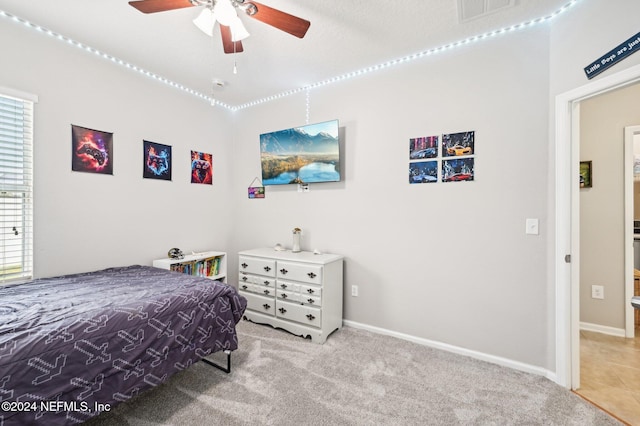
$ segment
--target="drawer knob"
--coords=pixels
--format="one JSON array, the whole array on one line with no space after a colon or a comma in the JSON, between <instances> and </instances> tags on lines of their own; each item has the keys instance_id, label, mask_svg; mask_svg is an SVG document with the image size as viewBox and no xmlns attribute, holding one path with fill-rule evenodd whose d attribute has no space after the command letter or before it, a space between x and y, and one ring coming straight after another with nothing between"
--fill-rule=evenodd
<instances>
[{"instance_id":1,"label":"drawer knob","mask_svg":"<svg viewBox=\"0 0 640 426\"><path fill-rule=\"evenodd\" d=\"M248 264L244 263L243 263L240 265L244 268L247 268L248 266Z\"/></svg>"},{"instance_id":2,"label":"drawer knob","mask_svg":"<svg viewBox=\"0 0 640 426\"><path fill-rule=\"evenodd\" d=\"M283 269L280 270L280 272L284 275L286 275L288 272L288 270L287 270L283 268Z\"/></svg>"},{"instance_id":3,"label":"drawer knob","mask_svg":"<svg viewBox=\"0 0 640 426\"><path fill-rule=\"evenodd\" d=\"M284 284L279 285L281 286L281 288L285 289L288 287L286 286L288 285Z\"/></svg>"},{"instance_id":4,"label":"drawer knob","mask_svg":"<svg viewBox=\"0 0 640 426\"><path fill-rule=\"evenodd\" d=\"M266 310L270 309L270 305L268 304L263 304L263 306Z\"/></svg>"},{"instance_id":5,"label":"drawer knob","mask_svg":"<svg viewBox=\"0 0 640 426\"><path fill-rule=\"evenodd\" d=\"M248 288L247 285L243 285L242 288L245 290Z\"/></svg>"},{"instance_id":6,"label":"drawer knob","mask_svg":"<svg viewBox=\"0 0 640 426\"><path fill-rule=\"evenodd\" d=\"M248 279L245 275L244 277L243 275L242 280L246 282Z\"/></svg>"},{"instance_id":7,"label":"drawer knob","mask_svg":"<svg viewBox=\"0 0 640 426\"><path fill-rule=\"evenodd\" d=\"M285 293L283 293L282 295L281 293L281 298L285 299L289 296Z\"/></svg>"},{"instance_id":8,"label":"drawer knob","mask_svg":"<svg viewBox=\"0 0 640 426\"><path fill-rule=\"evenodd\" d=\"M264 285L268 286L270 283L269 281L264 281Z\"/></svg>"},{"instance_id":9,"label":"drawer knob","mask_svg":"<svg viewBox=\"0 0 640 426\"><path fill-rule=\"evenodd\" d=\"M267 272L268 272L272 269L268 266L265 266L263 269Z\"/></svg>"},{"instance_id":10,"label":"drawer knob","mask_svg":"<svg viewBox=\"0 0 640 426\"><path fill-rule=\"evenodd\" d=\"M307 292L310 294L313 294L315 292L314 289L309 288L308 290L307 288Z\"/></svg>"},{"instance_id":11,"label":"drawer knob","mask_svg":"<svg viewBox=\"0 0 640 426\"><path fill-rule=\"evenodd\" d=\"M308 301L308 303L312 304L314 303L314 299L310 298L306 301Z\"/></svg>"},{"instance_id":12,"label":"drawer knob","mask_svg":"<svg viewBox=\"0 0 640 426\"><path fill-rule=\"evenodd\" d=\"M312 277L312 279L316 277L316 274L312 272L311 272L307 274L311 279Z\"/></svg>"},{"instance_id":13,"label":"drawer knob","mask_svg":"<svg viewBox=\"0 0 640 426\"><path fill-rule=\"evenodd\" d=\"M311 321L313 321L315 318L315 316L311 314L307 314L306 317Z\"/></svg>"},{"instance_id":14,"label":"drawer knob","mask_svg":"<svg viewBox=\"0 0 640 426\"><path fill-rule=\"evenodd\" d=\"M265 295L269 295L270 293L271 292L267 289L265 289L264 292Z\"/></svg>"},{"instance_id":15,"label":"drawer knob","mask_svg":"<svg viewBox=\"0 0 640 426\"><path fill-rule=\"evenodd\" d=\"M281 307L280 309L279 307L279 312L283 314L287 312L286 309L285 309Z\"/></svg>"}]
</instances>

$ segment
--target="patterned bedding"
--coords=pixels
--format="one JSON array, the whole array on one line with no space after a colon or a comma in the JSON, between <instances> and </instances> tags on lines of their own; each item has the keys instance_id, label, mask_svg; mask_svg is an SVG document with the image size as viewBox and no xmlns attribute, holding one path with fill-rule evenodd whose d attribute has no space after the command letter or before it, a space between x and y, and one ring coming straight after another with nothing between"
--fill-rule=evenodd
<instances>
[{"instance_id":1,"label":"patterned bedding","mask_svg":"<svg viewBox=\"0 0 640 426\"><path fill-rule=\"evenodd\" d=\"M0 426L35 424L59 425L80 423L164 381L173 374L188 367L208 355L221 350L235 350L238 344L235 326L244 313L246 301L233 287L218 282L151 267L135 265L51 278L39 279L23 284L0 287Z\"/></svg>"}]
</instances>

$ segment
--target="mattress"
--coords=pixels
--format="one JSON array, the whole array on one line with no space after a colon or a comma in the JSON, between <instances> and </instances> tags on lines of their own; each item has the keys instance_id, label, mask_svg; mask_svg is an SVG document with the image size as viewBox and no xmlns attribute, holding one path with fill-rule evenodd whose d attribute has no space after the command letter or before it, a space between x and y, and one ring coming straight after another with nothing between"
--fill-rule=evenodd
<instances>
[{"instance_id":1,"label":"mattress","mask_svg":"<svg viewBox=\"0 0 640 426\"><path fill-rule=\"evenodd\" d=\"M218 351L237 349L238 343L235 327L246 307L246 301L232 286L212 280L146 266L133 265L92 272L40 279L0 288L0 426L34 424L60 425L80 423L167 380L173 374Z\"/></svg>"}]
</instances>

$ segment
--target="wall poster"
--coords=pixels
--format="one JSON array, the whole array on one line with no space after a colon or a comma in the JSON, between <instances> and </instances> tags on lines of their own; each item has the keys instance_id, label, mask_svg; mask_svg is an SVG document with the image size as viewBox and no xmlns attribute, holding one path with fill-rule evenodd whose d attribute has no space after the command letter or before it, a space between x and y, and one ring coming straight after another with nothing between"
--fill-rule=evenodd
<instances>
[{"instance_id":1,"label":"wall poster","mask_svg":"<svg viewBox=\"0 0 640 426\"><path fill-rule=\"evenodd\" d=\"M213 179L213 161L212 154L205 153L191 150L191 183L200 184L207 184L212 185Z\"/></svg>"},{"instance_id":2,"label":"wall poster","mask_svg":"<svg viewBox=\"0 0 640 426\"><path fill-rule=\"evenodd\" d=\"M143 140L143 178L157 179L162 180L172 180L172 165L171 146L161 144L149 141Z\"/></svg>"},{"instance_id":3,"label":"wall poster","mask_svg":"<svg viewBox=\"0 0 640 426\"><path fill-rule=\"evenodd\" d=\"M103 174L113 174L113 133L105 132L74 125L72 125L72 170L76 171Z\"/></svg>"}]
</instances>

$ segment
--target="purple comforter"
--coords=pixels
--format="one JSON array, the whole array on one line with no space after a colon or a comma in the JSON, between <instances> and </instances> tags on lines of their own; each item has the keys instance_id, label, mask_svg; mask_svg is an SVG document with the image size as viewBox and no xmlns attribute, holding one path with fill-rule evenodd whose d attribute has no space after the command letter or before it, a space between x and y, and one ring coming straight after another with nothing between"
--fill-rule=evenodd
<instances>
[{"instance_id":1,"label":"purple comforter","mask_svg":"<svg viewBox=\"0 0 640 426\"><path fill-rule=\"evenodd\" d=\"M35 280L24 284L0 287L0 426L34 424L58 425L80 423L119 403L163 382L173 374L188 367L208 355L221 350L234 350L238 347L235 326L244 313L246 301L233 287L218 282L146 266L128 266L87 273Z\"/></svg>"}]
</instances>

